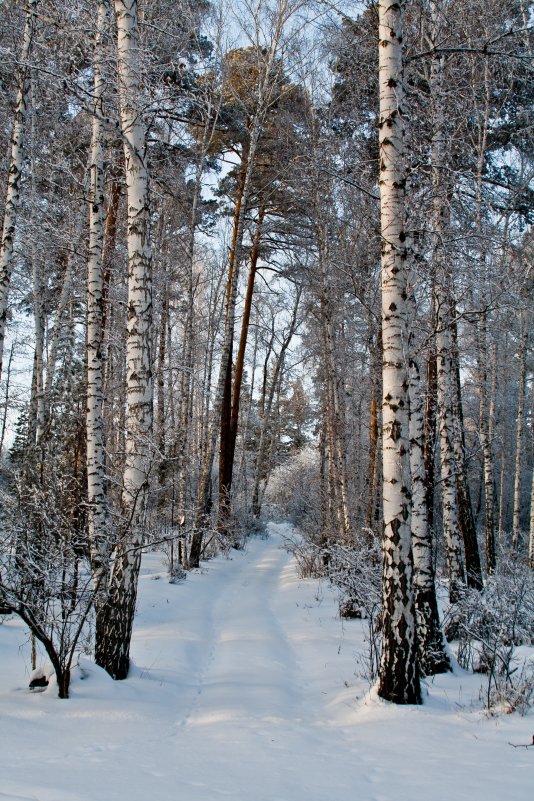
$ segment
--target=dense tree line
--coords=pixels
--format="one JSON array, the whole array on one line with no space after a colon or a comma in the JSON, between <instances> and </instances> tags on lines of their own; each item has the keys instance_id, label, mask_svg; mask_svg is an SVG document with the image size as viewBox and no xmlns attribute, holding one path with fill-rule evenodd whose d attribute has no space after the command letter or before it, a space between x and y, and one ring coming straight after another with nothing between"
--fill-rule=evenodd
<instances>
[{"instance_id":1,"label":"dense tree line","mask_svg":"<svg viewBox=\"0 0 534 801\"><path fill-rule=\"evenodd\" d=\"M21 616L54 662L61 697L68 696L70 662L80 640L89 630L96 661L115 678L126 678L142 548L157 544L167 550L173 577L220 549L242 546L244 536L258 528L273 503L284 509L322 556L322 570L336 562L336 548L376 560L376 542L382 542L382 657L378 685L381 696L404 704L420 701L419 676L450 669L436 601L435 575L446 573L451 605L485 591L505 554L534 566L533 391L529 335L532 289L532 43L529 5L522 0L361 4L354 8L306 0L206 3L128 0L3 0L0 40L1 239L0 250L1 543L0 603ZM460 617L451 615L446 636L458 636Z\"/></svg>"}]
</instances>

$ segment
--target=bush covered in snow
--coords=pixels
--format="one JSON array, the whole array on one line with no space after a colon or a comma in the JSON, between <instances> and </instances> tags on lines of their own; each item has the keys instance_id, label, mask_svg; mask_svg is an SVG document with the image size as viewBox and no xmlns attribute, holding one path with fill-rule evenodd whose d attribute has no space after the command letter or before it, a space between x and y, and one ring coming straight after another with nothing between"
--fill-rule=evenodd
<instances>
[{"instance_id":1,"label":"bush covered in snow","mask_svg":"<svg viewBox=\"0 0 534 801\"><path fill-rule=\"evenodd\" d=\"M320 484L319 454L316 447L308 445L295 453L292 457L279 466L272 472L266 492L266 500L277 507L283 515L302 531L310 541L317 541L317 535L320 530L320 499L321 495Z\"/></svg>"},{"instance_id":2,"label":"bush covered in snow","mask_svg":"<svg viewBox=\"0 0 534 801\"><path fill-rule=\"evenodd\" d=\"M521 560L502 555L498 563L496 572L488 578L482 593L472 589L466 589L460 601L449 609L444 623L455 630L458 641L457 659L461 667L488 675L485 702L488 708L501 708L507 711L526 711L534 696L534 663L531 652L523 657L520 646L534 645L534 574Z\"/></svg>"}]
</instances>

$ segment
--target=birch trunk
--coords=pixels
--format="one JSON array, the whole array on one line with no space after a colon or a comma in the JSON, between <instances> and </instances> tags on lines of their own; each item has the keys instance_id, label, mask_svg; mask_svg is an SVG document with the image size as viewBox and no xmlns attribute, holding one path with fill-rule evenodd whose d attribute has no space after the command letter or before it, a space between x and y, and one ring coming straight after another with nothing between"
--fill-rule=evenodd
<instances>
[{"instance_id":1,"label":"birch trunk","mask_svg":"<svg viewBox=\"0 0 534 801\"><path fill-rule=\"evenodd\" d=\"M366 519L366 527L371 531L375 521L377 498L377 491L379 487L378 465L379 461L379 436L380 432L379 409L379 402L381 391L381 369L382 337L381 326L377 325L376 338L371 338L371 392L369 416L370 420L369 429L369 470Z\"/></svg>"},{"instance_id":2,"label":"birch trunk","mask_svg":"<svg viewBox=\"0 0 534 801\"><path fill-rule=\"evenodd\" d=\"M36 10L39 0L29 0L25 5L26 20L24 29L18 80L18 87L11 141L11 148L9 160L7 186L0 244L0 379L1 377L10 281L13 267L14 245L17 217L21 199L21 183L27 118L31 92L31 71L29 62L35 30Z\"/></svg>"},{"instance_id":3,"label":"birch trunk","mask_svg":"<svg viewBox=\"0 0 534 801\"><path fill-rule=\"evenodd\" d=\"M493 398L489 402L490 409L488 411L487 343L486 316L484 311L480 316L478 333L479 345L478 349L479 397L480 434L483 452L484 470L485 524L486 554L486 566L487 574L491 575L494 571L496 566L495 543L495 512L494 489L494 475L492 438L490 434ZM495 372L495 364L492 368Z\"/></svg>"},{"instance_id":4,"label":"birch trunk","mask_svg":"<svg viewBox=\"0 0 534 801\"><path fill-rule=\"evenodd\" d=\"M103 282L102 278L104 225L104 133L102 119L105 78L103 74L104 39L109 21L110 0L99 0L93 71L94 112L92 126L89 205L89 232L87 290L87 406L86 417L88 516L89 538L94 585L97 593L97 628L99 628L99 616L102 594L107 589L109 548L108 515L105 474L103 423Z\"/></svg>"},{"instance_id":5,"label":"birch trunk","mask_svg":"<svg viewBox=\"0 0 534 801\"><path fill-rule=\"evenodd\" d=\"M9 351L9 357L7 363L7 368L5 384L4 409L3 408L2 424L0 430L0 458L2 457L3 447L5 436L7 421L9 407L11 378L12 372L12 365L15 352L15 343L13 343Z\"/></svg>"},{"instance_id":6,"label":"birch trunk","mask_svg":"<svg viewBox=\"0 0 534 801\"><path fill-rule=\"evenodd\" d=\"M417 311L414 291L409 291L410 327L409 339L410 353L410 373L409 396L410 405L409 422L410 446L410 463L412 486L412 541L414 564L414 587L416 618L417 642L420 670L423 675L429 675L451 671L451 667L440 623L435 587L435 582L432 541L432 534L428 524L427 497L427 486L425 464L425 399L415 347L415 336L413 326Z\"/></svg>"},{"instance_id":7,"label":"birch trunk","mask_svg":"<svg viewBox=\"0 0 534 801\"><path fill-rule=\"evenodd\" d=\"M96 645L96 661L116 679L126 679L129 666L129 652L138 583L146 496L150 465L149 446L153 420L151 358L152 294L149 190L149 177L146 162L145 130L140 105L141 97L138 18L136 0L115 0L118 43L118 84L121 128L124 149L128 212L128 324L126 358L127 366L127 403L125 455L122 498L123 532L114 554L102 641Z\"/></svg>"},{"instance_id":8,"label":"birch trunk","mask_svg":"<svg viewBox=\"0 0 534 801\"><path fill-rule=\"evenodd\" d=\"M39 444L44 431L46 420L46 414L44 384L44 351L45 329L45 314L43 301L44 293L44 288L42 283L35 245L32 245L32 267L33 303L35 340L34 359L34 379L32 383L32 395L30 403L31 414L29 424L30 440L32 444Z\"/></svg>"},{"instance_id":9,"label":"birch trunk","mask_svg":"<svg viewBox=\"0 0 534 801\"><path fill-rule=\"evenodd\" d=\"M436 432L437 404L437 370L435 348L434 343L428 356L426 375L427 381L424 414L424 450L425 472L425 493L428 525L431 532L434 532L434 507L435 485L435 462L437 441Z\"/></svg>"},{"instance_id":10,"label":"birch trunk","mask_svg":"<svg viewBox=\"0 0 534 801\"><path fill-rule=\"evenodd\" d=\"M46 316L45 307L45 288L37 252L37 243L34 237L31 247L34 328L35 336L34 365L34 380L32 384L32 397L30 403L29 440L32 444L39 443L44 432L46 421L46 414L44 380L44 360ZM36 170L35 163L35 112L31 116L32 141L30 162L31 178L31 204L32 216L37 214L37 199L35 181Z\"/></svg>"},{"instance_id":11,"label":"birch trunk","mask_svg":"<svg viewBox=\"0 0 534 801\"><path fill-rule=\"evenodd\" d=\"M433 59L431 68L432 112L433 128L432 147L433 221L433 270L435 277L435 288L434 293L436 333L436 370L439 448L443 526L448 568L450 601L454 603L458 598L465 580L459 531L459 520L454 449L453 381L452 344L451 330L452 320L452 309L450 279L444 246L445 234L449 227L448 188L444 180L445 148L445 126L442 91L443 56L438 56ZM432 2L432 23L434 40L438 40L440 31L439 10L436 3Z\"/></svg>"},{"instance_id":12,"label":"birch trunk","mask_svg":"<svg viewBox=\"0 0 534 801\"><path fill-rule=\"evenodd\" d=\"M526 367L528 344L527 312L523 310L520 314L519 372L516 438L516 447L514 481L512 543L514 551L518 551L520 540L521 487L522 469L522 458L524 434L524 411L526 376Z\"/></svg>"},{"instance_id":13,"label":"birch trunk","mask_svg":"<svg viewBox=\"0 0 534 801\"><path fill-rule=\"evenodd\" d=\"M531 482L531 490L530 513L530 522L529 545L529 562L530 568L534 570L534 470L533 472Z\"/></svg>"},{"instance_id":14,"label":"birch trunk","mask_svg":"<svg viewBox=\"0 0 534 801\"><path fill-rule=\"evenodd\" d=\"M424 457L424 425L423 402L419 366L413 357L410 361L410 461L412 485L412 538L414 565L414 586L419 664L423 676L451 671L451 667L441 629L436 594L432 550L432 538L428 523L426 500L426 481Z\"/></svg>"},{"instance_id":15,"label":"birch trunk","mask_svg":"<svg viewBox=\"0 0 534 801\"><path fill-rule=\"evenodd\" d=\"M383 0L379 5L379 74L380 96L379 138L380 152L380 194L382 254L383 413L383 505L384 523L383 546L383 640L378 688L378 696L397 703L421 703L416 641L410 516L411 494L409 457L407 349L407 256L405 222L404 112L403 107L402 2Z\"/></svg>"}]
</instances>

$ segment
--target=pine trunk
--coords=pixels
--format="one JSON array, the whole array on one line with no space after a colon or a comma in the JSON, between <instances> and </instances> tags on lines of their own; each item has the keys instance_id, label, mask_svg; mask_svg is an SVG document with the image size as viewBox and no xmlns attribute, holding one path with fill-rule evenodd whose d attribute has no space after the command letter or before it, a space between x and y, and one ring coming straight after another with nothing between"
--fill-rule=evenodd
<instances>
[{"instance_id":1,"label":"pine trunk","mask_svg":"<svg viewBox=\"0 0 534 801\"><path fill-rule=\"evenodd\" d=\"M242 383L244 374L245 358L256 275L260 250L260 244L265 211L262 205L259 211L250 257L250 265L241 326L241 330L233 379L230 395L230 408L226 411L227 425L224 430L226 435L223 439L223 429L221 426L221 458L223 454L223 441L224 439L224 460L221 459L221 466L219 480L219 531L226 535L228 526L231 498L231 493L239 419Z\"/></svg>"}]
</instances>

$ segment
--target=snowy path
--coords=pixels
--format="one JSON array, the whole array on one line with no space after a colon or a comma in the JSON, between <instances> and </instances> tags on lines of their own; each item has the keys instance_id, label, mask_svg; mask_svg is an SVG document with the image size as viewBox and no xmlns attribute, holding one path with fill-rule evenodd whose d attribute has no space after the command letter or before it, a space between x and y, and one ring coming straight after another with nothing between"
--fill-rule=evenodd
<instances>
[{"instance_id":1,"label":"snowy path","mask_svg":"<svg viewBox=\"0 0 534 801\"><path fill-rule=\"evenodd\" d=\"M1 686L0 691L0 801L218 801L378 801L525 800L531 796L534 761L533 751L509 748L507 741L530 742L532 718L507 717L489 720L468 707L480 679L461 674L437 679L423 708L396 708L369 697L365 683L355 675L357 652L364 650L364 622L342 623L336 615L335 593L315 581L298 581L292 559L280 546L284 526L272 525L269 540L251 539L245 552L214 560L177 587L165 582L159 555L151 554L144 560L133 646L134 667L129 681L116 684L86 660L75 677L69 702L57 701L53 691L31 696L23 687L23 662L17 648L23 631L15 620L0 627Z\"/></svg>"}]
</instances>

